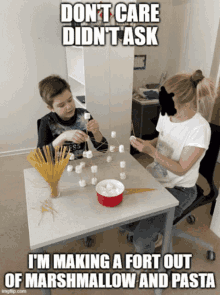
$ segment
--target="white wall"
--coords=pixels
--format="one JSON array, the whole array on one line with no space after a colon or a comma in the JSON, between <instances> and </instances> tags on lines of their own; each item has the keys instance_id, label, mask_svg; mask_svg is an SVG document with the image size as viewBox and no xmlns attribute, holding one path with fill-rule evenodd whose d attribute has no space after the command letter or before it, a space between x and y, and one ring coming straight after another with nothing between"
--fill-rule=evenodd
<instances>
[{"instance_id":1,"label":"white wall","mask_svg":"<svg viewBox=\"0 0 220 295\"><path fill-rule=\"evenodd\" d=\"M171 0L160 0L156 2L160 4L160 13L159 15L160 19L160 23L154 23L155 26L158 26L158 32L157 34L159 42L159 46L145 46L141 47L135 46L135 55L140 55L144 54L147 55L146 70L134 70L134 87L137 91L139 87L143 86L147 83L158 83L162 73L165 69L167 60L167 56L169 48L170 36L169 37L172 15L172 5ZM146 23L146 26L153 24ZM137 1L141 3L144 1Z\"/></svg>"},{"instance_id":2,"label":"white wall","mask_svg":"<svg viewBox=\"0 0 220 295\"><path fill-rule=\"evenodd\" d=\"M220 9L220 0L161 0L159 2L161 6L160 11L161 23L159 23L158 40L159 38L159 46L155 47L135 47L135 54L147 54L147 70L138 70L134 71L134 88L137 89L147 83L157 83L163 71L167 71L169 76L171 76L181 71L191 72L197 69L201 69L207 77L211 75L216 80L216 69L214 69L213 61L214 53L217 50L216 45L216 41L219 23ZM211 72L211 66L213 69Z\"/></svg>"},{"instance_id":3,"label":"white wall","mask_svg":"<svg viewBox=\"0 0 220 295\"><path fill-rule=\"evenodd\" d=\"M220 12L220 4L219 0L209 1L211 0L172 0L173 11L172 14L172 22L171 22L169 42L170 46L168 58L166 67L170 76L180 71L185 71L190 72L201 68L206 77L210 76L211 68L215 49L217 33L218 29Z\"/></svg>"},{"instance_id":4,"label":"white wall","mask_svg":"<svg viewBox=\"0 0 220 295\"><path fill-rule=\"evenodd\" d=\"M37 85L40 80L50 74L55 73L67 78L65 58L65 51L61 43L61 28L59 12L60 1L48 0L29 1L25 0L10 1L1 1L1 8L0 25L2 29L0 56L0 78L1 84L0 115L0 155L4 155L1 152L30 148L36 146L37 138L37 133L36 120L48 112L39 95Z\"/></svg>"}]
</instances>

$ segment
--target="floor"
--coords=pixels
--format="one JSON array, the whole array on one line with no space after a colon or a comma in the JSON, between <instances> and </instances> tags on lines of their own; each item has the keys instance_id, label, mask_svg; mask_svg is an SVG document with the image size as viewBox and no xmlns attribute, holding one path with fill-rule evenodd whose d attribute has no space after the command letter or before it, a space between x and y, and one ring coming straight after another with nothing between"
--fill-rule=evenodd
<instances>
[{"instance_id":1,"label":"floor","mask_svg":"<svg viewBox=\"0 0 220 295\"><path fill-rule=\"evenodd\" d=\"M6 290L3 283L5 273L26 272L30 271L27 267L27 255L29 251L29 241L23 173L23 169L31 167L26 159L26 155L21 155L17 156L5 157L0 158L0 186L1 190L0 201L0 245L1 249L0 256L0 290ZM178 227L198 237L202 237L206 241L212 243L214 247L216 255L216 261L210 261L206 260L206 250L194 243L188 242L182 239L177 239L174 246L175 253L192 253L193 256L191 269L186 272L204 273L215 272L216 288L212 289L204 289L200 288L190 289L168 288L164 290L163 295L182 294L202 295L209 294L215 295L220 294L220 240L209 228L211 220L210 212L210 206L208 205L199 208L193 212L197 220L194 225L190 225L184 220ZM133 245L127 242L126 235L119 233L117 228L93 236L94 240L93 244L91 248L86 248L82 240L75 241L64 245L53 246L49 250L50 253L109 253L111 256L114 253L135 253ZM130 295L147 294L154 294L153 289L139 289L138 286L134 289L75 289L71 290L61 289L53 289L52 295L68 294L91 295L101 295L105 294L109 295L126 294ZM134 156L145 168L152 160L145 155L138 154ZM220 184L220 164L217 164L215 175L215 181L218 188ZM28 289L26 294L41 294L41 290ZM199 179L202 185L205 182L201 179ZM24 290L23 283L20 290Z\"/></svg>"}]
</instances>

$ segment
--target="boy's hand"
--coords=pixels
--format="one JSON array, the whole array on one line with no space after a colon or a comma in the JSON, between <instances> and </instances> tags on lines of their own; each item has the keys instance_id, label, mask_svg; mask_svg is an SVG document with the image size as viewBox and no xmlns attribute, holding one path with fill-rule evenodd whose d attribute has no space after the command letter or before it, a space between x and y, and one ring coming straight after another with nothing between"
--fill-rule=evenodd
<instances>
[{"instance_id":1,"label":"boy's hand","mask_svg":"<svg viewBox=\"0 0 220 295\"><path fill-rule=\"evenodd\" d=\"M139 151L145 153L146 153L153 157L155 153L156 149L151 145L149 141L145 141L139 138L134 139L136 140L132 139L131 141L131 145Z\"/></svg>"},{"instance_id":2,"label":"boy's hand","mask_svg":"<svg viewBox=\"0 0 220 295\"><path fill-rule=\"evenodd\" d=\"M65 137L65 141L71 141L77 144L83 143L84 142L88 139L88 135L82 131L80 130L68 130L70 131L66 131L63 133Z\"/></svg>"},{"instance_id":3,"label":"boy's hand","mask_svg":"<svg viewBox=\"0 0 220 295\"><path fill-rule=\"evenodd\" d=\"M93 133L93 134L97 134L95 133L99 132L99 125L97 121L93 119L91 120L87 123L87 130Z\"/></svg>"}]
</instances>

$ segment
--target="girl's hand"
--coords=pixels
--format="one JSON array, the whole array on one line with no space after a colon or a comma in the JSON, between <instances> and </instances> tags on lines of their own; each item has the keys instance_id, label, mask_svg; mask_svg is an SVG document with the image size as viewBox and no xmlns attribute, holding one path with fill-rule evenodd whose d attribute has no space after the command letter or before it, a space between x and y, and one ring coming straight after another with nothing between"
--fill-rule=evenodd
<instances>
[{"instance_id":1,"label":"girl's hand","mask_svg":"<svg viewBox=\"0 0 220 295\"><path fill-rule=\"evenodd\" d=\"M91 120L87 123L87 130L93 133L94 134L98 133L99 131L99 125L97 121L93 119Z\"/></svg>"},{"instance_id":2,"label":"girl's hand","mask_svg":"<svg viewBox=\"0 0 220 295\"><path fill-rule=\"evenodd\" d=\"M80 130L68 130L63 133L65 141L71 141L77 144L79 144L85 142L87 140L88 136L87 134Z\"/></svg>"},{"instance_id":3,"label":"girl's hand","mask_svg":"<svg viewBox=\"0 0 220 295\"><path fill-rule=\"evenodd\" d=\"M153 157L155 153L156 150L155 147L152 146L149 141L145 141L139 138L136 138L135 140L132 139L131 141L131 145L139 151L144 153L148 154Z\"/></svg>"}]
</instances>

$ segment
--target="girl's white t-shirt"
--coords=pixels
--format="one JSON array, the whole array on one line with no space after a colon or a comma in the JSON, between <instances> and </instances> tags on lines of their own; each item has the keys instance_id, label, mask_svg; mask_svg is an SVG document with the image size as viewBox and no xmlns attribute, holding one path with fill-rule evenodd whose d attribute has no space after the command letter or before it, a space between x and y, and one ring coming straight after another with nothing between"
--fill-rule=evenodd
<instances>
[{"instance_id":1,"label":"girl's white t-shirt","mask_svg":"<svg viewBox=\"0 0 220 295\"><path fill-rule=\"evenodd\" d=\"M158 152L167 157L175 161L179 161L183 148L187 146L194 146L198 147L203 148L207 150L209 146L211 134L210 124L204 119L200 113L196 113L192 118L183 122L175 123L170 121L170 117L166 115L164 117L160 114L158 122L156 129L159 133L157 148ZM179 176L171 172L164 167L160 164L155 161L147 167L147 170L165 187L171 188L175 186L187 187L191 187L195 185L197 181L199 174L199 169L200 163L204 156L206 151L205 150L203 154L200 158L191 168L185 175Z\"/></svg>"}]
</instances>

